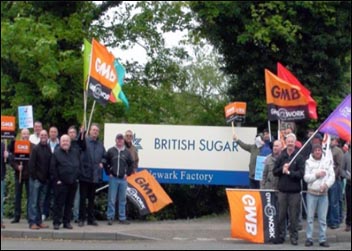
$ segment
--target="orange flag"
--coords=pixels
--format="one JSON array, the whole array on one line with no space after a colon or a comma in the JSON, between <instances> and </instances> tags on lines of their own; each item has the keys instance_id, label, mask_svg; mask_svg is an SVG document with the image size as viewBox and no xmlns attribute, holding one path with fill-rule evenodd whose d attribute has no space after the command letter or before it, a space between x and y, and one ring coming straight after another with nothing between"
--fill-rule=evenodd
<instances>
[{"instance_id":1,"label":"orange flag","mask_svg":"<svg viewBox=\"0 0 352 251\"><path fill-rule=\"evenodd\" d=\"M157 212L172 202L172 201L168 195L154 177L146 170L144 170L133 174L127 178L128 185L127 192L127 198L133 202L138 208L141 215L144 215L152 213Z\"/></svg>"},{"instance_id":2,"label":"orange flag","mask_svg":"<svg viewBox=\"0 0 352 251\"><path fill-rule=\"evenodd\" d=\"M231 220L231 237L243 239L256 243L268 243L276 240L278 232L278 222L277 197L273 190L261 190L239 189L226 189L226 192L230 208Z\"/></svg>"},{"instance_id":3,"label":"orange flag","mask_svg":"<svg viewBox=\"0 0 352 251\"><path fill-rule=\"evenodd\" d=\"M309 102L307 96L303 94L301 89L298 85L291 84L285 81L266 69L265 70L266 99L268 110L268 116L269 120L293 121L305 119L309 119L308 104Z\"/></svg>"}]
</instances>

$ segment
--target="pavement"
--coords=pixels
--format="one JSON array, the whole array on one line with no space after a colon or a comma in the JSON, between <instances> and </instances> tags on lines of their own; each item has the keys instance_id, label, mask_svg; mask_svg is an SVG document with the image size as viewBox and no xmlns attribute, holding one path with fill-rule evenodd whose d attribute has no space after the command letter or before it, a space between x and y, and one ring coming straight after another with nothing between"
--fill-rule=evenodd
<instances>
[{"instance_id":1,"label":"pavement","mask_svg":"<svg viewBox=\"0 0 352 251\"><path fill-rule=\"evenodd\" d=\"M48 229L30 230L26 221L22 219L19 223L11 224L9 219L4 220L6 228L1 230L1 238L17 238L40 239L75 240L96 240L100 241L105 240L198 240L220 241L225 240L238 240L230 236L230 215L221 215L219 216L203 217L198 219L182 220L146 221L142 221L138 220L132 221L130 225L121 225L118 221L114 221L113 225L109 226L106 221L98 221L99 226L88 226L80 227L76 224L72 224L74 229L70 230L61 228L58 230L54 230L51 221L44 222L50 226ZM332 230L328 227L327 234L328 242L351 242L351 233L345 231L345 226L343 223L340 228ZM303 230L299 232L299 240L304 243L305 239L305 227L306 223L304 220L303 225ZM318 239L318 223L315 221L314 241Z\"/></svg>"}]
</instances>

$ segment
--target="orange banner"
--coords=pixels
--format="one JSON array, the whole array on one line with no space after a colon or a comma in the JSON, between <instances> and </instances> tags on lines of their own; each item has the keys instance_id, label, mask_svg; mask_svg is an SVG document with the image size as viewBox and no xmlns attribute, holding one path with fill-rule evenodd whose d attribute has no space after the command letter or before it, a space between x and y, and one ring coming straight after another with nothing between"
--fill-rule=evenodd
<instances>
[{"instance_id":1,"label":"orange banner","mask_svg":"<svg viewBox=\"0 0 352 251\"><path fill-rule=\"evenodd\" d=\"M99 82L101 84L110 89L113 89L118 81L116 71L114 65L114 61L115 59L113 55L108 51L106 47L102 45L93 38L92 45L92 55L90 71L89 75Z\"/></svg>"},{"instance_id":2,"label":"orange banner","mask_svg":"<svg viewBox=\"0 0 352 251\"><path fill-rule=\"evenodd\" d=\"M127 196L131 201L135 203L140 210L141 214L145 214L157 212L172 202L170 198L154 177L146 170L144 170L131 175L127 178L128 184Z\"/></svg>"},{"instance_id":3,"label":"orange banner","mask_svg":"<svg viewBox=\"0 0 352 251\"><path fill-rule=\"evenodd\" d=\"M273 104L286 107L289 106L303 106L308 105L308 98L301 92L301 88L295 85L289 83L283 80L268 70L265 69L266 96L267 104Z\"/></svg>"},{"instance_id":4,"label":"orange banner","mask_svg":"<svg viewBox=\"0 0 352 251\"><path fill-rule=\"evenodd\" d=\"M4 138L14 138L16 124L15 121L16 120L14 116L1 116L1 137Z\"/></svg>"},{"instance_id":5,"label":"orange banner","mask_svg":"<svg viewBox=\"0 0 352 251\"><path fill-rule=\"evenodd\" d=\"M264 190L234 189L226 189L226 192L230 208L231 218L231 237L247 240L256 243L264 243L273 242L277 237L277 229L278 231L277 222L278 218L277 209L277 198L274 191Z\"/></svg>"}]
</instances>

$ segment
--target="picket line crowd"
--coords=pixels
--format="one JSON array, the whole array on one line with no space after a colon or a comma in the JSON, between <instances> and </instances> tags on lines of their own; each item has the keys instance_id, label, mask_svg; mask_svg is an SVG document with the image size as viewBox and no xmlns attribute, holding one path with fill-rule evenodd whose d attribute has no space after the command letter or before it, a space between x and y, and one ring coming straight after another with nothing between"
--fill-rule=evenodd
<instances>
[{"instance_id":1,"label":"picket line crowd","mask_svg":"<svg viewBox=\"0 0 352 251\"><path fill-rule=\"evenodd\" d=\"M241 141L235 133L232 138L243 149L250 152L249 175L250 189L268 189L278 191L279 231L278 236L274 242L280 244L285 242L286 233L288 229L291 245L298 245L298 231L302 228L301 221L306 216L307 223L305 247L313 246L313 225L315 216L317 215L319 226L319 246L324 247L329 247L326 235L326 228L337 229L343 223L345 210L346 212L345 222L346 226L345 231L351 231L351 157L350 142L346 142L343 148L339 147L340 139L332 135L330 146L323 149L323 138L320 133L309 130L307 134L307 139L312 139L298 152L302 145L297 139L290 127L283 130L281 140L273 140L266 129L263 134L256 136L254 144L247 144ZM264 166L262 181L255 180L255 172L257 156L266 156ZM345 195L345 203L344 203L343 191ZM343 209L346 204L346 210Z\"/></svg>"},{"instance_id":2,"label":"picket line crowd","mask_svg":"<svg viewBox=\"0 0 352 251\"><path fill-rule=\"evenodd\" d=\"M118 219L121 224L130 224L126 218L126 203L127 177L136 171L139 162L137 150L132 144L133 132L129 129L124 134L118 133L115 140L116 144L106 151L102 143L98 138L100 129L98 124L93 123L90 127L88 135L82 127L79 132L74 126L69 127L66 134L58 138L58 129L53 126L49 128L49 133L43 129L41 121L34 122L34 133L30 135L29 129L21 129L20 140L29 140L31 145L28 159L17 159L14 149L14 140L7 146L1 141L1 228L5 228L3 221L6 170L8 163L14 170L15 187L14 216L11 224L19 223L21 216L23 187L25 187L27 196L26 200L27 214L27 219L30 229L37 230L50 227L43 222L51 215L53 222L53 229L59 230L62 223L65 229L74 229L70 221L74 221L82 228L85 224L97 226L94 210L96 189L98 184L102 181L104 170L108 177L109 183L107 214L108 224L112 225L115 218L115 209L118 202Z\"/></svg>"}]
</instances>

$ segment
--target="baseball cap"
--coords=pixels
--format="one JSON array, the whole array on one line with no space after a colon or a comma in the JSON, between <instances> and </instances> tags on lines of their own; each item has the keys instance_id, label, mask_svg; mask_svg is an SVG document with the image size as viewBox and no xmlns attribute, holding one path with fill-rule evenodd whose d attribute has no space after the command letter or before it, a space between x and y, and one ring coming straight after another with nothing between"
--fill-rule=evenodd
<instances>
[{"instance_id":1,"label":"baseball cap","mask_svg":"<svg viewBox=\"0 0 352 251\"><path fill-rule=\"evenodd\" d=\"M116 139L123 139L124 138L123 134L119 133L116 135Z\"/></svg>"}]
</instances>

